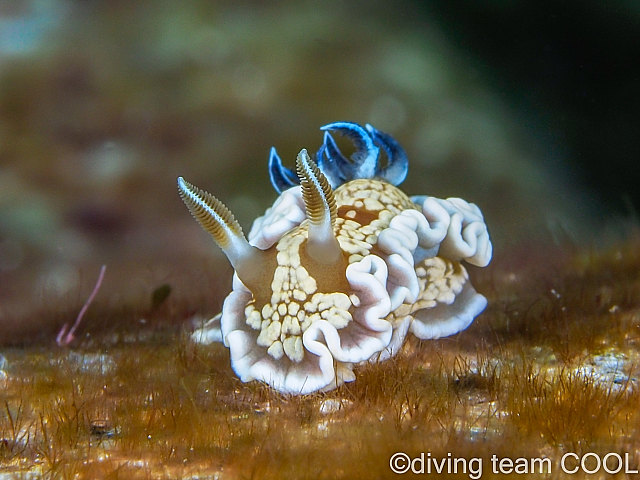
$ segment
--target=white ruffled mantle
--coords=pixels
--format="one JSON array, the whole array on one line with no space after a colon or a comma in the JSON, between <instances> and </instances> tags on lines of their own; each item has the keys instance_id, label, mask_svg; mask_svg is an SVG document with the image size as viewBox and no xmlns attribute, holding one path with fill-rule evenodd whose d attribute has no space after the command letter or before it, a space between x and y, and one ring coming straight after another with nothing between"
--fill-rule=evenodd
<instances>
[{"instance_id":1,"label":"white ruffled mantle","mask_svg":"<svg viewBox=\"0 0 640 480\"><path fill-rule=\"evenodd\" d=\"M285 356L278 360L267 354L266 348L258 346L256 342L259 332L246 325L244 309L253 296L234 274L233 290L225 300L222 313L194 332L193 339L201 343L221 341L230 349L232 367L242 381L261 380L282 393L301 394L332 389L341 384L356 379L351 367L358 362L385 360L399 351L409 330L420 339L432 339L455 334L465 329L486 306L487 300L475 291L462 267L436 299L421 286L428 274L420 276L417 272L428 272L437 256L450 266L462 260L477 266L487 266L491 259L492 247L482 214L477 206L458 198L440 199L418 195L410 199L423 210L404 210L393 218L388 227L379 234L377 244L380 255L370 254L347 267L346 279L361 303L352 310L353 321L339 330L325 320L316 321L309 326L302 337L305 354L301 363L293 362ZM284 191L265 215L256 219L248 236L249 243L266 250L307 217L299 186ZM429 308L419 308L426 294Z\"/></svg>"}]
</instances>

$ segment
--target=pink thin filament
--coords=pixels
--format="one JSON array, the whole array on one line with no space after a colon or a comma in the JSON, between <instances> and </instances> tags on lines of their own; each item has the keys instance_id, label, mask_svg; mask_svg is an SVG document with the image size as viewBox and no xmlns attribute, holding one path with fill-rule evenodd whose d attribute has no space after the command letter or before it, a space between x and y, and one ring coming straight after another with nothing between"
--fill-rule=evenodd
<instances>
[{"instance_id":1,"label":"pink thin filament","mask_svg":"<svg viewBox=\"0 0 640 480\"><path fill-rule=\"evenodd\" d=\"M78 327L84 315L97 293L103 281L106 265L102 265L98 279L94 288L89 297L86 301L78 315L75 322L67 334L66 331L69 323L65 323L55 339L58 346L68 346L74 339L74 332Z\"/></svg>"}]
</instances>

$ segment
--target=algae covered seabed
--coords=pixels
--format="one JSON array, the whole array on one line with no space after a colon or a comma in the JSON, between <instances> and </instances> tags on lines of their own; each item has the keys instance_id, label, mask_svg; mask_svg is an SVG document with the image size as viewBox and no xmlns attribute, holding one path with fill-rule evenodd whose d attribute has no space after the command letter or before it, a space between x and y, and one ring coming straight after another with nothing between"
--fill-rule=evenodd
<instances>
[{"instance_id":1,"label":"algae covered seabed","mask_svg":"<svg viewBox=\"0 0 640 480\"><path fill-rule=\"evenodd\" d=\"M220 345L203 346L190 343L180 309L167 309L175 318L164 327L143 326L131 313L119 313L122 327L105 331L98 328L104 313L97 303L87 318L86 333L70 348L57 348L54 342L5 349L0 394L0 478L396 478L389 461L399 451L412 461L416 472L423 466L437 476L434 463L447 459L440 474L450 479L455 464L459 478L490 478L528 471L544 478L587 477L577 460L588 454L583 468L591 471L607 455L607 469L616 471L618 457L623 460L621 474L640 465L638 350L640 319L640 241L636 239L601 252L538 246L520 256L513 251L508 262L497 258L489 269L470 271L477 288L489 298L489 307L466 332L445 340L419 342L413 337L399 356L382 364L358 366L356 381L331 392L300 397L283 396L258 383L241 384L230 369L227 349ZM530 460L548 458L543 476L538 472L541 464ZM400 457L396 469L407 463Z\"/></svg>"}]
</instances>

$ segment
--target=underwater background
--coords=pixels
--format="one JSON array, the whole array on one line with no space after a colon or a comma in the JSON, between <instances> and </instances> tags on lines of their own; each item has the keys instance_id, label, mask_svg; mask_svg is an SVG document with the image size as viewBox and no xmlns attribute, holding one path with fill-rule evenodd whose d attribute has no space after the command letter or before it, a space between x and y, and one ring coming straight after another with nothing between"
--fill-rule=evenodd
<instances>
[{"instance_id":1,"label":"underwater background","mask_svg":"<svg viewBox=\"0 0 640 480\"><path fill-rule=\"evenodd\" d=\"M16 343L36 335L49 339L63 321L55 312L83 304L103 263L108 267L101 295L115 304L148 303L155 289L166 284L193 309L215 312L230 284L231 271L222 255L184 210L176 192L175 178L183 174L225 201L245 229L277 198L266 172L269 149L274 145L289 168L302 147L314 152L323 140L318 127L333 121L368 123L395 136L409 154L410 170L402 189L441 197L460 196L478 204L485 213L497 253L533 239L582 244L606 241L634 223L639 202L640 104L639 56L640 8L636 2L439 1L369 2L296 2L3 0L0 7L0 342Z\"/></svg>"},{"instance_id":2,"label":"underwater background","mask_svg":"<svg viewBox=\"0 0 640 480\"><path fill-rule=\"evenodd\" d=\"M640 3L635 1L459 0L370 1L0 0L0 479L185 478L395 478L392 459L462 460L466 469L454 478L503 478L517 456L519 472L546 478L588 478L596 460L621 458L619 477L640 470L640 269L640 63ZM231 368L229 350L220 344L203 345L190 341L193 330L218 312L231 287L232 269L222 252L191 217L178 196L176 180L181 175L215 195L235 213L245 232L277 197L266 168L272 145L289 169L302 147L314 154L323 141L321 126L338 121L368 123L396 138L409 156L409 175L401 187L405 193L464 198L482 209L495 250L488 268L467 267L474 286L489 304L468 329L451 337L425 341L409 336L398 355L383 363L354 365L358 379L328 392L286 396L260 382L242 383ZM84 318L68 342L57 332L78 318ZM507 459L506 471L491 472L491 456ZM353 144L335 135L343 153L353 153Z\"/></svg>"}]
</instances>

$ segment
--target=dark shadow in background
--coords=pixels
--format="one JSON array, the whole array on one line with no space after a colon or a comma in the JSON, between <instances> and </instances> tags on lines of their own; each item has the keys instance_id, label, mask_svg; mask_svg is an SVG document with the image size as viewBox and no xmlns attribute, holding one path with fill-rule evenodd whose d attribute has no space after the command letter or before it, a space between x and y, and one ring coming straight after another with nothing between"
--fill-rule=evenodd
<instances>
[{"instance_id":1,"label":"dark shadow in background","mask_svg":"<svg viewBox=\"0 0 640 480\"><path fill-rule=\"evenodd\" d=\"M636 214L640 209L640 3L633 2L530 0L494 1L432 0L427 2L414 0L407 5L412 12L413 21L421 23L427 29L434 20L454 44L468 54L479 73L491 83L490 87L521 113L525 129L530 127L530 134L546 147L552 159L564 158L572 172L598 195L605 206L617 213Z\"/></svg>"}]
</instances>

